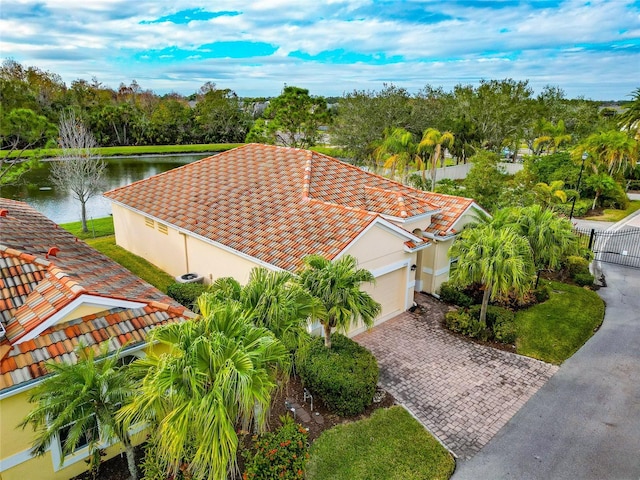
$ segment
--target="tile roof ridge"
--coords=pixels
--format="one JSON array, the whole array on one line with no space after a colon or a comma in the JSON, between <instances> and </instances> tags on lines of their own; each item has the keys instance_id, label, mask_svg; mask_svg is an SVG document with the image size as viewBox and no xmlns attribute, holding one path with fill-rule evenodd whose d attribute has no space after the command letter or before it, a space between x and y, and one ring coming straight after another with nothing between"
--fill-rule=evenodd
<instances>
[{"instance_id":1,"label":"tile roof ridge","mask_svg":"<svg viewBox=\"0 0 640 480\"><path fill-rule=\"evenodd\" d=\"M26 262L36 264L44 268L48 268L52 263L51 261L35 255L27 253L17 249L0 244L0 252L8 256L22 260Z\"/></svg>"},{"instance_id":2,"label":"tile roof ridge","mask_svg":"<svg viewBox=\"0 0 640 480\"><path fill-rule=\"evenodd\" d=\"M196 318L199 316L183 306L179 305L172 305L165 303L153 300L138 300L144 303L150 307L161 311L165 311L169 313L184 316L188 318Z\"/></svg>"},{"instance_id":3,"label":"tile roof ridge","mask_svg":"<svg viewBox=\"0 0 640 480\"><path fill-rule=\"evenodd\" d=\"M307 158L304 169L303 184L303 188L302 197L303 201L307 201L311 199L309 195L310 191L311 177L313 158L313 154L307 153Z\"/></svg>"}]
</instances>

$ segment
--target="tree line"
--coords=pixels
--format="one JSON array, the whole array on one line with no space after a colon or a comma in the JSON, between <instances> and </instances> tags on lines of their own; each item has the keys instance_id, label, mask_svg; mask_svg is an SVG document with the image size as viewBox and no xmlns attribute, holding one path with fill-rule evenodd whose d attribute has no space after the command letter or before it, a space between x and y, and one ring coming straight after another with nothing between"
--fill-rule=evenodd
<instances>
[{"instance_id":1,"label":"tree line","mask_svg":"<svg viewBox=\"0 0 640 480\"><path fill-rule=\"evenodd\" d=\"M100 146L115 146L243 142L247 139L307 147L320 141L319 126L327 126L334 144L342 146L357 160L363 161L373 153L375 143L387 128L402 128L420 137L427 127L452 132L455 140L449 150L457 158L464 160L478 147L498 150L525 142L531 146L544 130L545 122L564 123L567 134L581 138L600 129L609 129L613 124L614 110L600 108L600 102L583 99L567 99L561 87L547 86L536 96L526 80L484 80L477 86L459 84L451 91L428 85L414 95L398 85L386 84L378 91L355 90L337 98L314 96L306 89L287 87L275 98L241 98L232 90L207 82L198 91L187 96L176 93L159 95L133 81L129 84L121 83L117 90L104 85L95 78L74 80L67 86L58 74L6 59L0 68L0 101L2 121L2 148L36 148L56 143L56 127L63 111L72 109L90 129Z\"/></svg>"}]
</instances>

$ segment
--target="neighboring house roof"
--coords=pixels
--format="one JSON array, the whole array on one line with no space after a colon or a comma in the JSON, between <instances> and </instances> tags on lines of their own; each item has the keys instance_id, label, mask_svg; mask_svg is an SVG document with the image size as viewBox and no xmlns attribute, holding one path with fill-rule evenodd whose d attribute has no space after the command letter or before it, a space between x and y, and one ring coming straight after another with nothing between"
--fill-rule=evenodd
<instances>
[{"instance_id":1,"label":"neighboring house roof","mask_svg":"<svg viewBox=\"0 0 640 480\"><path fill-rule=\"evenodd\" d=\"M5 331L0 338L0 391L31 381L45 374L44 360L76 361L75 347L80 343L98 349L99 343L110 339L108 351L114 351L126 343L132 346L143 343L150 328L157 325L193 317L193 314L152 286L136 277L124 268L79 240L25 203L0 198L0 332ZM84 304L90 304L95 309L105 307L101 312L73 319L73 309Z\"/></svg>"},{"instance_id":2,"label":"neighboring house roof","mask_svg":"<svg viewBox=\"0 0 640 480\"><path fill-rule=\"evenodd\" d=\"M371 223L385 217L401 222L418 215L432 214L432 224L424 226L423 231L435 235L449 234L454 224L474 202L470 199L434 194L411 188L320 153L300 149L254 144L249 144L104 193L110 200L166 223L219 243L264 262L286 270L296 270L304 256L316 253L331 259L336 257ZM420 241L407 232L409 240Z\"/></svg>"}]
</instances>

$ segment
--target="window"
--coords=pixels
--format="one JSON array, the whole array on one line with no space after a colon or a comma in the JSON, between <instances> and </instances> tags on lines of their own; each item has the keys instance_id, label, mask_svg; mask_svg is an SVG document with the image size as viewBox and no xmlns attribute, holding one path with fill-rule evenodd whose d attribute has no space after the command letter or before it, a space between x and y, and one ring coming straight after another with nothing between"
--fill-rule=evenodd
<instances>
[{"instance_id":1,"label":"window","mask_svg":"<svg viewBox=\"0 0 640 480\"><path fill-rule=\"evenodd\" d=\"M87 432L83 432L75 448L71 453L74 453L84 448L88 447L90 438L98 434L97 429L97 425L95 425ZM58 436L60 444L61 450L64 451L68 438L71 429L74 424L70 424L58 430Z\"/></svg>"},{"instance_id":2,"label":"window","mask_svg":"<svg viewBox=\"0 0 640 480\"><path fill-rule=\"evenodd\" d=\"M167 225L158 223L158 230L159 232L164 234L168 234L168 229Z\"/></svg>"},{"instance_id":3,"label":"window","mask_svg":"<svg viewBox=\"0 0 640 480\"><path fill-rule=\"evenodd\" d=\"M153 228L155 227L155 223L153 219L146 217L145 218L145 225L148 227Z\"/></svg>"}]
</instances>

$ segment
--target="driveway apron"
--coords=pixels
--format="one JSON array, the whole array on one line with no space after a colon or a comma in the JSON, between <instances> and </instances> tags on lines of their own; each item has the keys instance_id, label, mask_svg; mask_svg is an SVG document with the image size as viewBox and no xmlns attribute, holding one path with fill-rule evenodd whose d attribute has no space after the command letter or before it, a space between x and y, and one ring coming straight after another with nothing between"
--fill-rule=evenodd
<instances>
[{"instance_id":1,"label":"driveway apron","mask_svg":"<svg viewBox=\"0 0 640 480\"><path fill-rule=\"evenodd\" d=\"M440 326L440 320L447 308L444 304L424 295L416 295L416 301L424 310L419 314L405 313L355 337L356 341L372 351L380 366L380 383L460 459L469 458L479 451L556 371L557 367L540 361L469 342L454 335Z\"/></svg>"},{"instance_id":2,"label":"driveway apron","mask_svg":"<svg viewBox=\"0 0 640 480\"><path fill-rule=\"evenodd\" d=\"M555 376L527 403L483 450L470 461L460 462L453 480L478 479L592 479L639 480L640 473L640 270L614 265L602 265L608 286L598 292L607 304L604 322L599 331L572 357L565 362Z\"/></svg>"}]
</instances>

